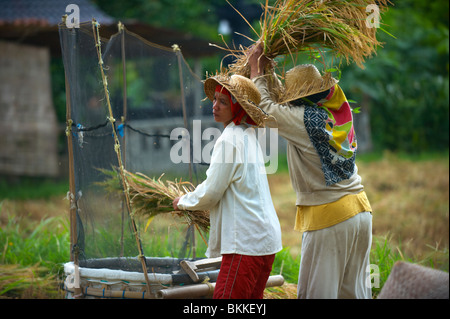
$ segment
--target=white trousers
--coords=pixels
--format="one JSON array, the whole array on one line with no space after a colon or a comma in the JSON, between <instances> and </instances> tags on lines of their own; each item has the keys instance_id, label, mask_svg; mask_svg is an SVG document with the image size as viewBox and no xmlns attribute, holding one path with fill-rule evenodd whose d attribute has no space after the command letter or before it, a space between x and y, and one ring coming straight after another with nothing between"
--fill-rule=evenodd
<instances>
[{"instance_id":1,"label":"white trousers","mask_svg":"<svg viewBox=\"0 0 450 319\"><path fill-rule=\"evenodd\" d=\"M366 279L370 274L368 270L371 245L372 241L372 216L370 212L362 212L343 222L321 230L305 232L303 236L298 286L298 299L331 299L344 298L371 299L371 288L366 285Z\"/></svg>"}]
</instances>

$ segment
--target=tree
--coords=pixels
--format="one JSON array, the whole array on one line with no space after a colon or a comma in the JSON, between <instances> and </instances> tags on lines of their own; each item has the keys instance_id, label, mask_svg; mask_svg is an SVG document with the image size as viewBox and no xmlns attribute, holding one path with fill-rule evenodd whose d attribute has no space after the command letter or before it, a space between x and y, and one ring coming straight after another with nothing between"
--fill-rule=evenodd
<instances>
[{"instance_id":1,"label":"tree","mask_svg":"<svg viewBox=\"0 0 450 319\"><path fill-rule=\"evenodd\" d=\"M403 0L385 15L382 22L387 25L386 27L396 38L380 33L384 46L379 51L377 56L367 62L365 71L352 66L344 68L342 82L352 99L362 101L364 96L370 97L370 103L362 107L370 109L372 133L377 148L416 153L426 151L448 149L449 135L449 88L448 2L441 1L429 2L414 0Z\"/></svg>"},{"instance_id":2,"label":"tree","mask_svg":"<svg viewBox=\"0 0 450 319\"><path fill-rule=\"evenodd\" d=\"M118 19L135 19L154 26L177 30L189 33L208 40L217 40L220 15L224 10L229 12L232 8L223 0L160 0L156 1L140 0L114 1L110 0L93 0L103 11ZM255 0L231 0L230 3L238 7L242 7L253 4L259 7L259 1ZM240 18L236 12L236 16Z\"/></svg>"},{"instance_id":3,"label":"tree","mask_svg":"<svg viewBox=\"0 0 450 319\"><path fill-rule=\"evenodd\" d=\"M353 66L342 67L343 76L340 82L350 99L363 103L361 110L370 112L370 125L375 146L379 149L388 149L396 151L417 152L435 150L448 149L449 133L449 3L445 1L402 0L395 3L382 20L383 27L397 38L392 37L380 30L381 40L385 43L376 56L367 61L365 71ZM94 0L102 10L119 19L132 18L160 27L175 29L190 33L216 43L221 42L218 32L219 21L222 17L219 9L229 5L224 0L179 0L175 1L163 0L156 1L140 0L117 1L105 0ZM261 1L253 0L236 0L230 1L234 6L255 4L259 5ZM212 72L219 67L216 59L206 68ZM242 13L247 17L253 15L248 11ZM253 37L249 30L245 35Z\"/></svg>"}]
</instances>

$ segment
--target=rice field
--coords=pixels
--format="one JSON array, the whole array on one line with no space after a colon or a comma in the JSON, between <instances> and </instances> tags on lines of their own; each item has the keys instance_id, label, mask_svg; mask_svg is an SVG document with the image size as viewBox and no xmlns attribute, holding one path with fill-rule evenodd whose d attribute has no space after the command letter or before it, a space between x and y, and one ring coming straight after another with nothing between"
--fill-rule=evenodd
<instances>
[{"instance_id":1,"label":"rice field","mask_svg":"<svg viewBox=\"0 0 450 319\"><path fill-rule=\"evenodd\" d=\"M407 159L387 153L374 159L363 159L358 162L359 171L373 208L374 240L370 262L380 265L382 284L386 279L396 260L404 260L447 271L449 267L449 166L448 155L422 159ZM15 199L11 196L0 199L0 298L64 298L64 292L59 288L63 277L61 264L69 260L69 232L68 213L69 203L59 186L53 195L42 198L25 199L21 196ZM295 195L291 187L287 170L281 161L279 173L268 176L273 200L281 222L284 250L277 255L273 270L274 274L282 273L287 282L283 287L272 288L266 291L265 298L295 298L298 264L300 260L301 234L293 230L293 223L295 216ZM167 222L171 240L160 238L155 243L160 254L170 253L177 231L172 222ZM197 251L200 255L204 250L203 246ZM156 251L151 247L147 247L149 251ZM374 296L379 292L375 289ZM199 240L200 245L205 245Z\"/></svg>"},{"instance_id":2,"label":"rice field","mask_svg":"<svg viewBox=\"0 0 450 319\"><path fill-rule=\"evenodd\" d=\"M388 237L391 244L398 246L402 253L414 259L420 259L428 254L432 250L448 250L449 242L449 166L448 157L421 160L403 159L395 155L387 153L375 160L361 160L357 162L359 173L373 209L373 235L381 238ZM284 247L291 247L291 254L295 257L300 253L301 235L292 229L295 218L295 194L292 190L287 169L277 174L268 176L274 203L282 225L283 243Z\"/></svg>"}]
</instances>

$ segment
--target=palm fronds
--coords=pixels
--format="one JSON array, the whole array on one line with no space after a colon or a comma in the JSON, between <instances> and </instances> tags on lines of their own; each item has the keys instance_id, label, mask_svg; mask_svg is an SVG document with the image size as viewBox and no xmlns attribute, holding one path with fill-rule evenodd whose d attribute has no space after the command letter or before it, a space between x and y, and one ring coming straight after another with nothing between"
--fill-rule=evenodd
<instances>
[{"instance_id":1,"label":"palm fronds","mask_svg":"<svg viewBox=\"0 0 450 319\"><path fill-rule=\"evenodd\" d=\"M188 225L194 225L206 233L209 228L209 211L176 211L172 208L174 199L194 190L195 188L192 183L185 181L163 181L161 176L157 179L151 178L141 173L134 173L124 170L127 185L134 216L146 218L150 221L156 216L163 213L171 213L184 219ZM101 170L107 178L102 182L98 183L109 193L123 192L119 178L119 174L114 170Z\"/></svg>"},{"instance_id":2,"label":"palm fronds","mask_svg":"<svg viewBox=\"0 0 450 319\"><path fill-rule=\"evenodd\" d=\"M259 34L255 31L257 38L253 41L263 43L264 47L264 54L271 59L281 55L289 55L293 56L300 53L305 53L313 56L327 52L331 54L334 59L344 60L348 63L355 63L362 68L365 60L374 54L381 44L376 37L377 29L367 24L369 15L365 8L376 3L379 12L385 11L390 0L379 0L375 2L371 0L277 0L273 6L269 6L267 0L264 9L264 13L260 21L261 30ZM237 59L232 71L240 74L247 75L246 55L238 50L229 50Z\"/></svg>"}]
</instances>

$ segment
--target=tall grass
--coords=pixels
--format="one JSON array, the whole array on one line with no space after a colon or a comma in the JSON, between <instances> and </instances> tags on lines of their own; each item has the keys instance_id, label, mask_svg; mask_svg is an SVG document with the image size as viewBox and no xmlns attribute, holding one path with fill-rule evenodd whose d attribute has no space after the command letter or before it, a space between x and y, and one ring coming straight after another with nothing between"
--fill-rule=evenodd
<instances>
[{"instance_id":1,"label":"tall grass","mask_svg":"<svg viewBox=\"0 0 450 319\"><path fill-rule=\"evenodd\" d=\"M15 216L3 216L2 204L0 201L0 216L7 221L5 225L0 224L0 297L31 298L62 298L59 282L62 277L62 262L69 260L70 244L68 222L64 217L45 218L39 222L21 219Z\"/></svg>"},{"instance_id":2,"label":"tall grass","mask_svg":"<svg viewBox=\"0 0 450 319\"><path fill-rule=\"evenodd\" d=\"M0 227L0 243L2 243L0 259L0 264L16 264L24 266L39 264L46 267L51 268L63 261L67 261L69 257L70 238L69 237L69 227L67 219L62 217L53 217L44 219L39 222L20 219L15 216L8 216L7 224ZM0 214L1 212L1 202L0 204Z\"/></svg>"},{"instance_id":3,"label":"tall grass","mask_svg":"<svg viewBox=\"0 0 450 319\"><path fill-rule=\"evenodd\" d=\"M47 268L37 265L26 267L19 267L16 265L0 265L0 298L4 297L19 298L24 298L28 299L33 298L60 298L63 296L62 291L59 287L59 275L48 272Z\"/></svg>"},{"instance_id":4,"label":"tall grass","mask_svg":"<svg viewBox=\"0 0 450 319\"><path fill-rule=\"evenodd\" d=\"M63 294L60 285L64 279L63 265L70 260L70 232L68 219L64 217L49 217L38 220L9 214L2 209L4 203L0 202L0 297L29 298L62 298ZM146 232L142 231L141 235L145 256L161 256L184 257L179 254L185 252L186 257L193 256L194 247L190 244L183 248L186 231L186 227L172 227L173 220L167 218L166 225L159 226L153 225ZM109 258L111 253L115 248L104 245L117 241L113 234L107 230L97 229L97 236L104 236L101 241L102 245L95 247L100 255ZM195 251L196 257L204 257L207 248L206 244L197 232L195 239L196 244Z\"/></svg>"},{"instance_id":5,"label":"tall grass","mask_svg":"<svg viewBox=\"0 0 450 319\"><path fill-rule=\"evenodd\" d=\"M69 260L69 250L70 244L68 222L64 217L54 217L43 219L39 221L28 221L12 216L8 216L7 223L0 228L0 243L2 243L0 258L0 296L35 298L47 298L62 297L61 291L57 288L63 279L62 265ZM380 278L380 285L373 288L373 297L377 296L388 277L394 264L398 261L405 261L417 263L430 267L442 269L448 271L448 249L439 249L431 247L426 257L420 260L413 260L403 254L401 246L392 244L390 236L375 236L371 253L371 264L378 266ZM146 256L170 256L177 257L184 239L184 233L178 229L172 229L163 236L159 232L154 233L150 230L142 235ZM296 284L298 279L299 265L301 259L300 255L293 257L288 246L277 254L273 267L272 275L282 274L287 283ZM206 244L197 236L197 257L203 257L206 250Z\"/></svg>"},{"instance_id":6,"label":"tall grass","mask_svg":"<svg viewBox=\"0 0 450 319\"><path fill-rule=\"evenodd\" d=\"M272 275L282 274L286 282L291 283L297 283L298 279L300 260L301 258L299 254L295 259L292 255L289 247L285 247L282 251L278 252L275 259L272 270Z\"/></svg>"}]
</instances>

